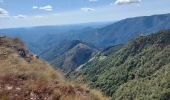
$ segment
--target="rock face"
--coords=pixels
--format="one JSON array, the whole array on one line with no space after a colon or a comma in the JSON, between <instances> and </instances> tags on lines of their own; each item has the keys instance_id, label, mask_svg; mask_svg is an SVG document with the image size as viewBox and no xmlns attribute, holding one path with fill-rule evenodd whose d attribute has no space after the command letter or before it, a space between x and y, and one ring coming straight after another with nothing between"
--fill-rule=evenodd
<instances>
[{"instance_id":1,"label":"rock face","mask_svg":"<svg viewBox=\"0 0 170 100\"><path fill-rule=\"evenodd\" d=\"M22 57L26 57L26 53L24 49L20 48L19 50L18 48L18 54Z\"/></svg>"},{"instance_id":2,"label":"rock face","mask_svg":"<svg viewBox=\"0 0 170 100\"><path fill-rule=\"evenodd\" d=\"M65 81L61 73L54 69L47 63L41 60L36 57L33 56L35 55L30 54L24 45L19 39L6 37L0 37L0 99L3 100L94 100L96 98L101 99L92 94L92 93L89 89L83 88L80 86L71 84Z\"/></svg>"}]
</instances>

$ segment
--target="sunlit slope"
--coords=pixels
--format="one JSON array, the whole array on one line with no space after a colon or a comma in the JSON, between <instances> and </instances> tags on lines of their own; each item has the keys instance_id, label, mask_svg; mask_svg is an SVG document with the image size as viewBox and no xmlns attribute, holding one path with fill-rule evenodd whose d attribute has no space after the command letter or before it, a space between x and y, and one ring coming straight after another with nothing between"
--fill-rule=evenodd
<instances>
[{"instance_id":1,"label":"sunlit slope","mask_svg":"<svg viewBox=\"0 0 170 100\"><path fill-rule=\"evenodd\" d=\"M24 45L19 39L0 36L0 99L3 100L55 100L93 100L97 99L99 100L103 98L97 96L88 89L79 85L72 84L64 81L64 79L60 72L57 72L59 71L53 69L49 64L39 59L37 56L30 54Z\"/></svg>"},{"instance_id":2,"label":"sunlit slope","mask_svg":"<svg viewBox=\"0 0 170 100\"><path fill-rule=\"evenodd\" d=\"M158 99L167 100L170 96L170 86L169 88L170 79L170 30L165 30L167 31L163 31L147 36L141 36L134 39L117 52L105 57L104 59L101 59L102 55L98 57L97 57L88 63L83 67L79 73L80 74L78 78L79 80L83 80L82 79L90 84L90 86L100 89L107 95L112 96L113 100L115 99L118 100L144 100L142 99L149 100L154 100L152 99L160 100Z\"/></svg>"}]
</instances>

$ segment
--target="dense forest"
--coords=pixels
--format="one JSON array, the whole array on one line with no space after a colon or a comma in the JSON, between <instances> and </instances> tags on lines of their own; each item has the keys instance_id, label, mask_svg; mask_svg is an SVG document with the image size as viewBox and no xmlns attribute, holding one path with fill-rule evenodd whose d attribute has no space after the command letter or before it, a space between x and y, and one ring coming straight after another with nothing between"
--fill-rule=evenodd
<instances>
[{"instance_id":1,"label":"dense forest","mask_svg":"<svg viewBox=\"0 0 170 100\"><path fill-rule=\"evenodd\" d=\"M123 46L120 50L118 49L115 53L115 49L111 48L113 49L113 53L107 56L105 56L102 54L96 55L93 60L89 62L82 67L82 69L77 72L76 71L77 79L77 80L82 81L89 84L91 87L99 89L104 92L107 96L112 96L112 100L131 100L136 99L141 100L145 99L146 100L151 100L155 99L168 100L170 96L170 89L169 85L170 81L170 30L164 30L166 31L161 31L147 36L143 35L136 38L130 41L127 45Z\"/></svg>"}]
</instances>

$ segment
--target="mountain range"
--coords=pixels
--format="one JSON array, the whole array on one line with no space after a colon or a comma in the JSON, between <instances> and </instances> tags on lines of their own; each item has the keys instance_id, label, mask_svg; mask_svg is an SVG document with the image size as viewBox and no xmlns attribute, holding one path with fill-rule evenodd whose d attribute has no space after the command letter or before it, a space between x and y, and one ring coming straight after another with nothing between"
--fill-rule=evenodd
<instances>
[{"instance_id":1,"label":"mountain range","mask_svg":"<svg viewBox=\"0 0 170 100\"><path fill-rule=\"evenodd\" d=\"M124 44L128 42L131 39L137 36L144 34L150 34L150 33L170 28L170 22L169 24L170 18L170 14L159 14L161 15L146 16L130 18L124 19L113 23L113 24L109 23L105 24L102 26L103 23L98 23L97 26L93 24L87 24L83 25L83 24L78 25L58 26L49 26L37 27L29 28L9 29L1 29L0 32L5 34L6 33L13 36L17 36L24 40L24 41L28 46L32 53L41 54L41 52L48 50L54 46L58 45L61 41L66 40L81 40L88 43L102 47L112 46L113 45L120 44Z\"/></svg>"},{"instance_id":2,"label":"mountain range","mask_svg":"<svg viewBox=\"0 0 170 100\"><path fill-rule=\"evenodd\" d=\"M170 14L162 14L162 15L144 16L141 17L129 18L121 20L109 25L105 26L101 28L92 28L88 27L81 30L71 31L69 31L61 36L63 38L67 40L81 40L85 42L93 44L99 46L103 46L105 47L114 45L118 44L122 44L126 43L131 39L137 36L145 34L145 35L162 30L170 28L169 19L170 21ZM40 40L45 40L45 43L49 43L47 42L50 41L45 39L48 38L51 40L50 43L53 41L54 42L56 41L55 37L59 37L59 36L55 36L55 34L51 35L47 35Z\"/></svg>"},{"instance_id":3,"label":"mountain range","mask_svg":"<svg viewBox=\"0 0 170 100\"><path fill-rule=\"evenodd\" d=\"M36 45L38 44L34 43L34 47L37 48L42 48L37 50L42 53L38 54L44 59L48 61L54 66L63 70L67 72L75 70L78 67L90 60L97 51L102 51L102 49L104 49L103 51L117 44L117 48L119 48L122 46L119 44L126 44L128 41L137 36L141 36L151 34L151 32L157 31L170 28L170 24L168 22L170 19L170 14L166 14L162 15L146 16L142 17L130 18L116 22L114 24L106 26L102 28L84 28L83 30L69 31L68 32L70 33L66 33L60 36L54 34L48 35L42 38L41 41L40 45ZM85 45L80 49L75 42L76 39L83 41L81 44ZM106 51L104 55L110 55L111 51L113 51L115 48L111 48L110 51ZM66 39L59 42L61 36L63 36L62 39ZM97 50L94 50L94 46L95 48Z\"/></svg>"},{"instance_id":4,"label":"mountain range","mask_svg":"<svg viewBox=\"0 0 170 100\"><path fill-rule=\"evenodd\" d=\"M139 36L135 38L121 48L116 47L112 47L110 51L109 55L103 55L103 52L95 56L92 60L88 62L77 71L72 74L77 75L76 80L80 81L78 82L83 82L88 83L91 87L99 89L105 93L106 95L111 96L113 100L137 100L141 99L150 100L169 100L170 94L170 86L169 88L170 79L170 30L164 30L166 31L162 31L146 36Z\"/></svg>"}]
</instances>

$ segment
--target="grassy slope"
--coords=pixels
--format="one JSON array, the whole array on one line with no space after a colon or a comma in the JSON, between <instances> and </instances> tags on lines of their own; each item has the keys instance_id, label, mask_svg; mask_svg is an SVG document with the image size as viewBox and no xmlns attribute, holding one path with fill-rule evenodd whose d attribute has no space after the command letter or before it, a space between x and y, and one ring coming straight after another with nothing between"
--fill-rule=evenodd
<instances>
[{"instance_id":1,"label":"grassy slope","mask_svg":"<svg viewBox=\"0 0 170 100\"><path fill-rule=\"evenodd\" d=\"M170 79L169 77L170 73L169 67L170 69L170 30L166 30L168 31L162 31L152 35L146 36L141 36L135 39L122 48L122 49L106 58L103 60L96 58L84 66L80 73L82 76L78 79L85 78L82 80L87 81L88 79L89 84L93 87L100 89L106 94L117 100L128 99L126 100L136 99L147 100L165 98L162 100L165 100L169 98L170 94L170 89L169 85Z\"/></svg>"},{"instance_id":2,"label":"grassy slope","mask_svg":"<svg viewBox=\"0 0 170 100\"><path fill-rule=\"evenodd\" d=\"M41 60L34 57L31 57L29 53L22 42L18 39L14 39L5 37L1 38L0 36L0 99L3 100L21 100L23 99L28 100L32 99L37 100L48 100L46 99L55 100L98 100L103 99L100 94L93 93L88 89L79 85L72 84L64 81L64 80L63 76L59 72L55 70L47 63ZM22 48L26 51L27 55L26 57L21 57L18 53L18 48Z\"/></svg>"},{"instance_id":3,"label":"grassy slope","mask_svg":"<svg viewBox=\"0 0 170 100\"><path fill-rule=\"evenodd\" d=\"M89 60L97 51L96 47L93 46L93 45L83 42L79 40L75 40L71 41L64 41L62 42L58 45L55 46L57 47L51 48L47 51L43 53L42 53L41 57L49 62L54 66L57 68L58 68L66 72L69 72L73 70L79 66L83 64Z\"/></svg>"},{"instance_id":4,"label":"grassy slope","mask_svg":"<svg viewBox=\"0 0 170 100\"><path fill-rule=\"evenodd\" d=\"M55 66L60 66L57 68L60 68L65 71L67 72L71 71L75 69L82 64L83 64L89 60L94 54L96 51L96 50L82 43L80 43L74 46L74 47L70 49L62 55L61 55L53 60L52 62L51 60L51 64Z\"/></svg>"}]
</instances>

